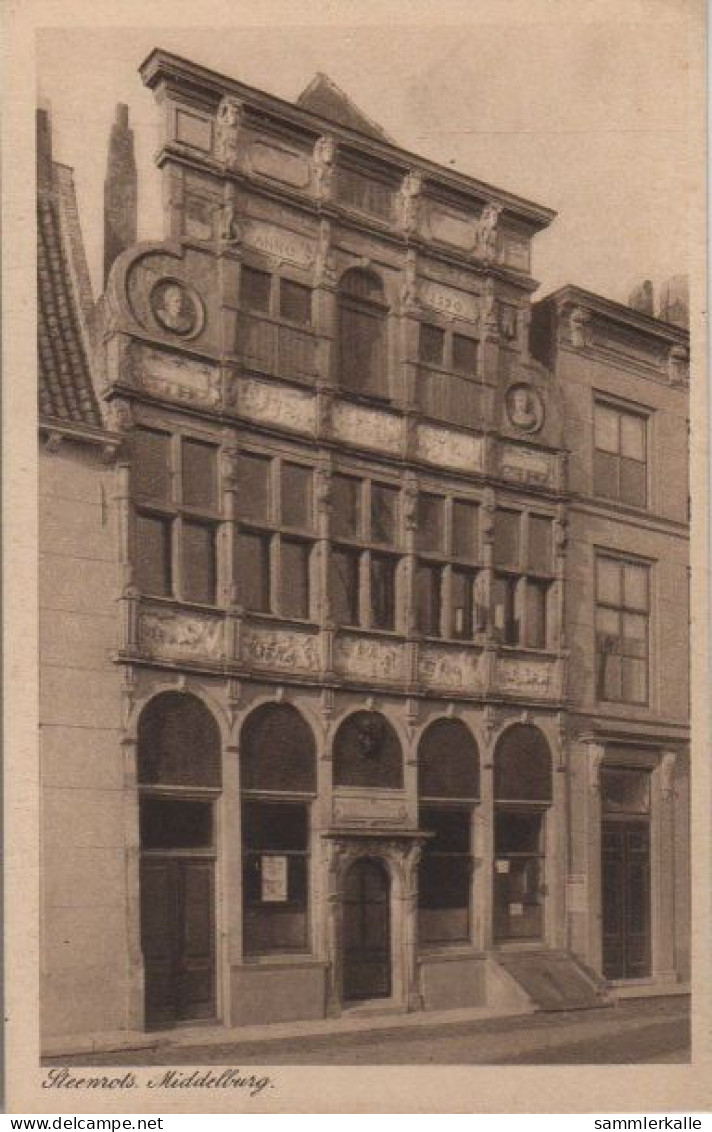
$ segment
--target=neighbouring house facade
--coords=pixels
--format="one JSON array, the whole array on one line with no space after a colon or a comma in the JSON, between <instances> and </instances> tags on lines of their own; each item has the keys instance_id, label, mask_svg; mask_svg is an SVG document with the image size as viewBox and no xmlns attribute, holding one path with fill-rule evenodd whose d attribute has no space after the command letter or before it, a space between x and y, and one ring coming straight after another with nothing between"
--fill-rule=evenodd
<instances>
[{"instance_id":1,"label":"neighbouring house facade","mask_svg":"<svg viewBox=\"0 0 712 1132\"><path fill-rule=\"evenodd\" d=\"M40 371L42 387L66 392L40 405L43 438L42 749L44 816L43 1032L57 1049L102 1033L120 1042L152 1028L202 1019L235 1027L383 1008L399 1011L598 1003L604 994L685 990L689 976L688 838L687 330L572 287L532 305L531 243L553 212L399 149L323 75L293 105L158 50L140 69L162 113L163 239L135 244L136 174L126 113L114 125L106 198L106 292L92 308L75 223L67 224L68 175L47 156L39 225L53 214L42 325L50 341L82 344Z\"/></svg>"}]
</instances>

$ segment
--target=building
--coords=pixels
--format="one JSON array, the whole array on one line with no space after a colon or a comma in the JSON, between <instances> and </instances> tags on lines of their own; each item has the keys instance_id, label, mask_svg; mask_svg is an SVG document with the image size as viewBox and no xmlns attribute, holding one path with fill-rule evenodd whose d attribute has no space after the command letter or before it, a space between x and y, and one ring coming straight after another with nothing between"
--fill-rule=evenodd
<instances>
[{"instance_id":1,"label":"building","mask_svg":"<svg viewBox=\"0 0 712 1132\"><path fill-rule=\"evenodd\" d=\"M45 486L42 704L45 874L43 1027L48 1048L74 1048L97 1037L121 1044L153 1027L206 1019L232 1027L385 1008L403 1012L489 1004L504 1009L596 1004L606 995L684 990L688 975L686 488L687 331L572 287L532 305L531 243L553 212L399 149L323 75L293 105L156 49L140 69L162 113L163 240L135 245L136 174L127 115L116 117L107 185L107 286L63 382L87 393L80 410L43 407ZM76 272L77 231L62 220L68 174L53 219L56 267L79 340L83 272ZM64 341L64 320L46 327Z\"/></svg>"}]
</instances>

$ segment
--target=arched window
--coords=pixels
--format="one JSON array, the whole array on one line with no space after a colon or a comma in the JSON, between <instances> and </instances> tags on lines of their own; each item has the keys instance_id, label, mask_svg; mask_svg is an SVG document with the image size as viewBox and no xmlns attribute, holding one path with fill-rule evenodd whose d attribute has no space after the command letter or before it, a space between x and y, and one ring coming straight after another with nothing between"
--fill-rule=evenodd
<instances>
[{"instance_id":1,"label":"arched window","mask_svg":"<svg viewBox=\"0 0 712 1132\"><path fill-rule=\"evenodd\" d=\"M540 939L543 934L545 879L545 814L552 800L552 763L550 749L544 736L535 726L516 724L506 730L497 743L494 756L495 842L494 883L494 934L496 939Z\"/></svg>"},{"instance_id":2,"label":"arched window","mask_svg":"<svg viewBox=\"0 0 712 1132\"><path fill-rule=\"evenodd\" d=\"M216 854L214 810L221 786L221 740L218 725L208 708L194 695L167 691L156 696L143 708L138 725L138 771L141 860L141 939L145 968L145 1019L150 1024L214 1017L216 1004L214 866Z\"/></svg>"},{"instance_id":3,"label":"arched window","mask_svg":"<svg viewBox=\"0 0 712 1132\"><path fill-rule=\"evenodd\" d=\"M338 352L340 384L353 392L385 398L389 396L387 365L387 323L388 309L381 280L374 273L355 267L343 274L339 286L339 348Z\"/></svg>"},{"instance_id":4,"label":"arched window","mask_svg":"<svg viewBox=\"0 0 712 1132\"><path fill-rule=\"evenodd\" d=\"M496 802L538 802L544 804L550 803L552 798L552 770L550 749L544 735L535 726L516 724L503 733L497 744L494 762L494 789Z\"/></svg>"},{"instance_id":5,"label":"arched window","mask_svg":"<svg viewBox=\"0 0 712 1132\"><path fill-rule=\"evenodd\" d=\"M479 796L479 757L477 745L470 731L461 720L441 719L430 724L421 738L418 751L419 827L430 835L424 846L418 874L418 936L421 947L469 941L471 918L472 832L473 807Z\"/></svg>"},{"instance_id":6,"label":"arched window","mask_svg":"<svg viewBox=\"0 0 712 1132\"><path fill-rule=\"evenodd\" d=\"M403 785L403 765L401 745L396 733L383 714L373 711L358 711L347 717L340 726L334 739L333 762L334 785L341 786L377 787L400 789Z\"/></svg>"},{"instance_id":7,"label":"arched window","mask_svg":"<svg viewBox=\"0 0 712 1132\"><path fill-rule=\"evenodd\" d=\"M240 745L243 835L243 943L246 954L303 951L308 950L310 803L316 791L316 750L312 731L299 712L290 704L265 704L253 711L244 724Z\"/></svg>"}]
</instances>

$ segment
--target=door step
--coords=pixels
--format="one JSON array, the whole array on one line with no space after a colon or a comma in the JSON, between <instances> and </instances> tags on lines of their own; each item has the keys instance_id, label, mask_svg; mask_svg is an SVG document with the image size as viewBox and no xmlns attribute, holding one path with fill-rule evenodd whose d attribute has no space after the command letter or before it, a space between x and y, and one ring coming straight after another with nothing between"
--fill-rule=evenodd
<instances>
[{"instance_id":1,"label":"door step","mask_svg":"<svg viewBox=\"0 0 712 1132\"><path fill-rule=\"evenodd\" d=\"M540 950L536 951L499 951L493 953L492 958L525 992L539 1011L563 1011L593 1009L612 1006L613 1002L608 995L606 983L565 952Z\"/></svg>"}]
</instances>

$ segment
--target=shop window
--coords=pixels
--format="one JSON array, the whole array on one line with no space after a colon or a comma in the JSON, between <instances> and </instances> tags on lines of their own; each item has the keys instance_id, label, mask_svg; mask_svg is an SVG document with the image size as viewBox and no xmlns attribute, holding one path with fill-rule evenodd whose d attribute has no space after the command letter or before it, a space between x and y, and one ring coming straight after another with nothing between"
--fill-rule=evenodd
<instances>
[{"instance_id":1,"label":"shop window","mask_svg":"<svg viewBox=\"0 0 712 1132\"><path fill-rule=\"evenodd\" d=\"M482 575L476 567L479 562L478 526L478 505L474 502L421 492L418 496L416 545L419 553L415 571L415 587L414 596L417 627L426 636L443 636L461 640L471 640L484 628L485 612L481 598Z\"/></svg>"},{"instance_id":2,"label":"shop window","mask_svg":"<svg viewBox=\"0 0 712 1132\"><path fill-rule=\"evenodd\" d=\"M219 518L217 475L217 446L196 439L139 426L133 436L132 491L134 502L134 541L132 557L136 584L142 593L212 605L216 599L217 576L216 541Z\"/></svg>"},{"instance_id":3,"label":"shop window","mask_svg":"<svg viewBox=\"0 0 712 1132\"><path fill-rule=\"evenodd\" d=\"M597 694L599 700L637 704L648 703L649 634L649 566L640 563L601 555L596 558L596 626Z\"/></svg>"},{"instance_id":4,"label":"shop window","mask_svg":"<svg viewBox=\"0 0 712 1132\"><path fill-rule=\"evenodd\" d=\"M334 785L401 789L403 785L403 760L400 742L392 726L380 712L358 711L347 717L340 726L334 739L333 758Z\"/></svg>"},{"instance_id":5,"label":"shop window","mask_svg":"<svg viewBox=\"0 0 712 1132\"><path fill-rule=\"evenodd\" d=\"M495 775L494 780L495 799L500 802L535 802L548 805L552 798L552 770L549 746L543 734L534 726L522 724L516 724L506 730L497 743L494 764Z\"/></svg>"},{"instance_id":6,"label":"shop window","mask_svg":"<svg viewBox=\"0 0 712 1132\"><path fill-rule=\"evenodd\" d=\"M240 744L241 760L243 871L243 942L246 955L308 950L309 896L310 804L316 790L316 764L313 734L299 712L289 704L266 704L254 710L244 725Z\"/></svg>"},{"instance_id":7,"label":"shop window","mask_svg":"<svg viewBox=\"0 0 712 1132\"><path fill-rule=\"evenodd\" d=\"M647 419L645 415L623 409L611 403L596 401L594 407L594 491L596 495L642 508L647 507Z\"/></svg>"},{"instance_id":8,"label":"shop window","mask_svg":"<svg viewBox=\"0 0 712 1132\"><path fill-rule=\"evenodd\" d=\"M550 605L553 585L553 523L552 518L500 508L495 513L494 557L496 570L492 585L493 626L496 639L502 644L535 649L547 649L551 634L550 617Z\"/></svg>"},{"instance_id":9,"label":"shop window","mask_svg":"<svg viewBox=\"0 0 712 1132\"><path fill-rule=\"evenodd\" d=\"M424 846L418 873L418 934L420 946L465 942L470 938L472 854L472 825L473 805L479 795L479 766L477 746L467 727L460 720L437 720L427 728L419 745L418 760L419 827L430 835Z\"/></svg>"},{"instance_id":10,"label":"shop window","mask_svg":"<svg viewBox=\"0 0 712 1132\"><path fill-rule=\"evenodd\" d=\"M164 692L152 699L141 712L138 728L138 781L140 786L220 788L221 783L221 746L219 729L213 716L198 698L189 694L176 692Z\"/></svg>"},{"instance_id":11,"label":"shop window","mask_svg":"<svg viewBox=\"0 0 712 1132\"><path fill-rule=\"evenodd\" d=\"M260 454L243 452L238 459L237 509L239 521L236 536L236 576L238 599L245 609L255 612L273 613L286 618L306 620L311 616L314 532L313 499L313 468Z\"/></svg>"},{"instance_id":12,"label":"shop window","mask_svg":"<svg viewBox=\"0 0 712 1132\"><path fill-rule=\"evenodd\" d=\"M396 598L400 558L398 554L398 510L399 490L392 486L336 473L331 479L331 533L333 541L330 550L329 575L329 594L332 618L338 624L390 631L396 629Z\"/></svg>"},{"instance_id":13,"label":"shop window","mask_svg":"<svg viewBox=\"0 0 712 1132\"><path fill-rule=\"evenodd\" d=\"M338 361L341 386L353 392L381 398L388 398L387 347L387 326L388 310L381 280L373 273L355 268L346 272L340 281L338 301Z\"/></svg>"}]
</instances>

